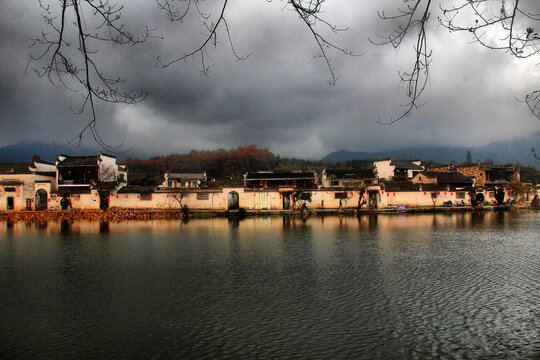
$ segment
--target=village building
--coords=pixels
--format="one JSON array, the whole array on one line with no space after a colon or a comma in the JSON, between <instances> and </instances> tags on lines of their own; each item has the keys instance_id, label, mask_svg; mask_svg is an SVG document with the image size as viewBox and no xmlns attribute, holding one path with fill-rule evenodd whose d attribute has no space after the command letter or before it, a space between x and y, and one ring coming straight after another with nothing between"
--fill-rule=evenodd
<instances>
[{"instance_id":1,"label":"village building","mask_svg":"<svg viewBox=\"0 0 540 360\"><path fill-rule=\"evenodd\" d=\"M525 200L527 201L531 201L534 196L540 196L540 176L520 176L522 184L528 188L528 190L525 195Z\"/></svg>"},{"instance_id":2,"label":"village building","mask_svg":"<svg viewBox=\"0 0 540 360\"><path fill-rule=\"evenodd\" d=\"M324 188L360 188L378 184L378 180L373 167L368 169L357 169L353 170L347 169L323 169L321 185Z\"/></svg>"},{"instance_id":3,"label":"village building","mask_svg":"<svg viewBox=\"0 0 540 360\"><path fill-rule=\"evenodd\" d=\"M0 210L16 210L20 211L27 210L40 210L48 208L48 204L52 197L55 197L56 186L55 177L55 169L54 165L41 162L35 162L32 164L0 164Z\"/></svg>"},{"instance_id":4,"label":"village building","mask_svg":"<svg viewBox=\"0 0 540 360\"><path fill-rule=\"evenodd\" d=\"M426 172L419 161L409 162L386 160L375 162L373 167L368 169L323 169L320 184L314 171L273 172L269 171L247 172L242 179L207 180L206 173L166 173L160 186L127 186L127 168L118 164L114 156L101 154L96 156L72 156L60 155L55 165L42 162L30 164L0 164L0 210L109 209L107 208L159 210L174 209L205 211L225 211L243 209L255 211L296 210L316 210L403 209L413 207L426 207L494 204L498 193L504 189L504 201L518 199L519 195L526 201L530 201L539 187L536 179L522 179L528 183L520 183L520 171L512 166L470 165L453 168L449 165L434 167Z\"/></svg>"},{"instance_id":5,"label":"village building","mask_svg":"<svg viewBox=\"0 0 540 360\"><path fill-rule=\"evenodd\" d=\"M257 172L249 172L244 175L244 190L251 193L247 197L247 209L292 209L295 205L300 196L311 196L309 190L318 188L318 181L316 172L312 171L304 172L299 171L295 172L282 172L261 171Z\"/></svg>"},{"instance_id":6,"label":"village building","mask_svg":"<svg viewBox=\"0 0 540 360\"><path fill-rule=\"evenodd\" d=\"M450 164L442 164L438 165L432 165L429 167L429 171L432 172L446 172L455 171L455 166L454 166Z\"/></svg>"},{"instance_id":7,"label":"village building","mask_svg":"<svg viewBox=\"0 0 540 360\"><path fill-rule=\"evenodd\" d=\"M392 208L403 209L411 207L435 207L461 205L471 205L471 196L470 192L450 189L448 185L442 185L435 183L415 183L412 181L388 181L383 184L378 200L380 208Z\"/></svg>"},{"instance_id":8,"label":"village building","mask_svg":"<svg viewBox=\"0 0 540 360\"><path fill-rule=\"evenodd\" d=\"M314 189L318 187L317 175L315 171L303 172L283 172L262 171L258 172L249 172L244 175L244 187L248 189L278 189L282 188L293 189Z\"/></svg>"},{"instance_id":9,"label":"village building","mask_svg":"<svg viewBox=\"0 0 540 360\"><path fill-rule=\"evenodd\" d=\"M455 171L441 172L424 171L417 174L410 180L416 184L437 184L445 187L452 190L464 190L471 191L475 180Z\"/></svg>"},{"instance_id":10,"label":"village building","mask_svg":"<svg viewBox=\"0 0 540 360\"><path fill-rule=\"evenodd\" d=\"M165 173L164 177L165 179L161 186L161 187L166 188L200 188L207 180L206 171L201 173Z\"/></svg>"},{"instance_id":11,"label":"village building","mask_svg":"<svg viewBox=\"0 0 540 360\"><path fill-rule=\"evenodd\" d=\"M127 168L123 165L117 164L116 157L106 154L102 154L95 156L69 156L60 154L56 163L56 177L58 193L60 198L59 202L62 209L73 208L97 208L106 209L109 205L109 193L114 190L118 190L127 185ZM95 198L98 197L99 201Z\"/></svg>"},{"instance_id":12,"label":"village building","mask_svg":"<svg viewBox=\"0 0 540 360\"><path fill-rule=\"evenodd\" d=\"M496 165L477 164L473 165L462 165L456 167L457 172L474 179L474 187L498 187L506 185L510 183L515 183L520 181L520 171L511 165L506 166L504 165Z\"/></svg>"},{"instance_id":13,"label":"village building","mask_svg":"<svg viewBox=\"0 0 540 360\"><path fill-rule=\"evenodd\" d=\"M406 161L394 161L390 159L385 159L383 160L375 161L373 164L376 170L377 176L380 179L386 179L390 180L394 177L405 177L411 179L418 173L425 170L420 160Z\"/></svg>"}]
</instances>

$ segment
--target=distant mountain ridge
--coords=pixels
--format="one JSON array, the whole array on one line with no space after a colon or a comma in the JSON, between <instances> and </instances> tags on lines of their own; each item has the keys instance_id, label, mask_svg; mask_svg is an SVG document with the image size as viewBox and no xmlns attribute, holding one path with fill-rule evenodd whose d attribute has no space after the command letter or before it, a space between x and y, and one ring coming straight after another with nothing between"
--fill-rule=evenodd
<instances>
[{"instance_id":1,"label":"distant mountain ridge","mask_svg":"<svg viewBox=\"0 0 540 360\"><path fill-rule=\"evenodd\" d=\"M400 159L414 159L429 160L444 163L454 161L465 162L467 151L471 151L473 161L482 161L488 159L492 160L496 163L519 163L525 165L529 165L540 168L540 161L533 157L530 150L533 146L540 150L540 132L526 137L507 141L494 142L484 146L451 148L447 147L412 147L399 150L371 152L363 151L355 152L344 150L333 152L324 157L321 161L334 162L358 159L381 159L385 158ZM100 149L88 148L59 147L55 145L41 142L18 142L16 144L0 147L0 162L29 162L34 154L39 155L44 161L53 162L57 159L58 154L63 153L70 155L93 155L100 152ZM152 157L136 153L134 150L118 155L119 161L129 157L142 159Z\"/></svg>"},{"instance_id":2,"label":"distant mountain ridge","mask_svg":"<svg viewBox=\"0 0 540 360\"><path fill-rule=\"evenodd\" d=\"M496 163L518 163L524 165L530 165L536 167L540 167L540 161L534 158L530 150L533 147L540 148L540 133L522 138L506 141L494 142L484 146L476 147L461 147L457 148L441 147L413 147L401 150L370 152L361 151L357 152L342 150L330 153L320 160L330 162L335 162L359 159L382 159L386 158L397 159L414 159L429 160L444 163L448 163L452 161L462 162L466 161L466 157L467 151L470 151L474 162L478 161L491 160Z\"/></svg>"},{"instance_id":3,"label":"distant mountain ridge","mask_svg":"<svg viewBox=\"0 0 540 360\"><path fill-rule=\"evenodd\" d=\"M49 162L53 162L57 159L59 154L64 154L74 156L82 156L99 154L101 152L107 153L104 150L93 147L75 147L69 146L63 147L57 146L53 144L41 142L32 142L22 141L15 144L2 147L0 147L0 162L30 162L34 154L37 155L44 161ZM129 152L121 153L117 158L122 160L130 156L135 157L141 155L131 151Z\"/></svg>"},{"instance_id":4,"label":"distant mountain ridge","mask_svg":"<svg viewBox=\"0 0 540 360\"><path fill-rule=\"evenodd\" d=\"M18 142L18 143L2 147L0 147L0 162L30 162L34 154L35 155L39 155L42 160L49 162L53 162L58 156L62 149L54 145L40 142Z\"/></svg>"}]
</instances>

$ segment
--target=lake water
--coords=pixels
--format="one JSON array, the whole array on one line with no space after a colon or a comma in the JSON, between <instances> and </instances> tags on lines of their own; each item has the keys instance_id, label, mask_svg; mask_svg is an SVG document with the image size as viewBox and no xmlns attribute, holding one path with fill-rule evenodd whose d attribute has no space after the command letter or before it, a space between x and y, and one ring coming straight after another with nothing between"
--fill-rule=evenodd
<instances>
[{"instance_id":1,"label":"lake water","mask_svg":"<svg viewBox=\"0 0 540 360\"><path fill-rule=\"evenodd\" d=\"M259 217L236 221L223 218L197 219L184 223L177 221L154 221L101 224L88 222L36 224L0 224L0 358L13 359L94 358L269 359L284 358L305 359L414 358L540 358L540 212L508 211L449 214L389 215L350 217L311 217L306 220L277 217Z\"/></svg>"}]
</instances>

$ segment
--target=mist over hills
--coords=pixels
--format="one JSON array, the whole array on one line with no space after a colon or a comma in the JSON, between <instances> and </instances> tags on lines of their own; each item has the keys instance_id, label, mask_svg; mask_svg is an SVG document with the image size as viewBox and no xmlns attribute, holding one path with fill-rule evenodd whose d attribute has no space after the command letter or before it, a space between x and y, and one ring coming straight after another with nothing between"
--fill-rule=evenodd
<instances>
[{"instance_id":1,"label":"mist over hills","mask_svg":"<svg viewBox=\"0 0 540 360\"><path fill-rule=\"evenodd\" d=\"M524 165L530 165L536 167L540 167L540 161L533 157L531 151L532 147L540 148L540 132L527 137L506 141L494 142L484 146L451 148L445 147L425 147L419 148L413 147L400 150L372 152L354 152L343 150L332 152L321 160L326 161L334 162L358 159L382 159L386 158L399 159L414 159L429 160L442 163L448 163L452 161L461 162L466 161L466 157L467 151L471 151L473 161L478 161L491 160L495 163L505 164L506 163L518 163Z\"/></svg>"},{"instance_id":2,"label":"mist over hills","mask_svg":"<svg viewBox=\"0 0 540 360\"><path fill-rule=\"evenodd\" d=\"M451 148L447 147L412 147L399 150L370 152L364 151L355 152L342 150L330 153L321 160L327 162L335 162L359 159L381 159L385 158L400 159L414 159L429 160L442 163L447 163L453 161L460 163L466 160L467 151L471 151L473 161L491 160L496 163L518 163L524 165L529 165L540 168L540 161L534 158L530 151L532 147L540 148L540 132L529 136L509 141L494 142L484 146ZM48 144L40 142L18 142L16 144L0 147L0 162L29 162L34 154L39 155L43 161L54 162L60 152L70 155L91 155L101 152L100 148L83 147L79 148L67 147L59 147L53 144ZM127 152L116 155L119 160L123 160L129 157L133 159L146 159L155 155L137 153L134 149Z\"/></svg>"},{"instance_id":3,"label":"mist over hills","mask_svg":"<svg viewBox=\"0 0 540 360\"><path fill-rule=\"evenodd\" d=\"M102 149L95 147L80 147L66 146L62 147L57 145L40 142L28 142L22 141L15 144L2 147L0 147L0 162L30 162L34 154L35 155L39 155L42 160L48 162L53 162L57 159L59 154L65 154L73 156L82 156L99 154L101 152L108 153ZM118 154L111 153L120 160L130 157L138 157L142 155L132 150Z\"/></svg>"}]
</instances>

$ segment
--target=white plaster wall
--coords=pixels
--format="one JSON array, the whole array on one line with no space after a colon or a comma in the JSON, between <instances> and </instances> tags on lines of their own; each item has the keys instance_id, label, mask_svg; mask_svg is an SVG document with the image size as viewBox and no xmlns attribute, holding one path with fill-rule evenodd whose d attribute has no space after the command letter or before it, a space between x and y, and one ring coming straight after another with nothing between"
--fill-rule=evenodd
<instances>
[{"instance_id":1,"label":"white plaster wall","mask_svg":"<svg viewBox=\"0 0 540 360\"><path fill-rule=\"evenodd\" d=\"M117 180L117 176L118 168L116 162L116 158L110 157L104 155L100 155L101 162L99 166L99 181L106 182L113 182Z\"/></svg>"},{"instance_id":2,"label":"white plaster wall","mask_svg":"<svg viewBox=\"0 0 540 360\"><path fill-rule=\"evenodd\" d=\"M170 193L153 193L150 200L141 200L141 196L135 193L129 194L120 194L113 192L110 198L110 208L117 208L140 209L180 209L181 207L179 200L180 198L179 194ZM208 199L202 199L198 197L197 192L192 192L185 194L181 201L182 206L186 206L190 209L205 210L227 210L228 196L230 192L235 191L239 194L239 206L246 208L247 202L246 196L242 188L226 188L228 189L210 192L198 192L208 194Z\"/></svg>"},{"instance_id":3,"label":"white plaster wall","mask_svg":"<svg viewBox=\"0 0 540 360\"><path fill-rule=\"evenodd\" d=\"M20 181L24 183L21 185L0 185L0 210L7 210L7 197L13 197L14 209L20 211L26 210L26 199L30 199L33 200L34 196L34 174L2 174L0 177L0 181ZM11 188L15 188L16 192L4 192L5 187Z\"/></svg>"},{"instance_id":4,"label":"white plaster wall","mask_svg":"<svg viewBox=\"0 0 540 360\"><path fill-rule=\"evenodd\" d=\"M382 178L389 179L394 176L394 172L395 166L391 165L391 160L380 160L382 161L378 161L374 162L374 166L375 166L377 170L377 174L378 178Z\"/></svg>"},{"instance_id":5,"label":"white plaster wall","mask_svg":"<svg viewBox=\"0 0 540 360\"><path fill-rule=\"evenodd\" d=\"M430 191L406 192L392 192L380 191L380 200L379 207L384 208L390 206L426 207L433 206L443 206L444 202L451 201L455 205L456 201L460 202L463 199L456 199L456 192L452 191L438 191L436 199L433 199ZM466 205L470 205L470 197L467 192L464 201Z\"/></svg>"},{"instance_id":6,"label":"white plaster wall","mask_svg":"<svg viewBox=\"0 0 540 360\"><path fill-rule=\"evenodd\" d=\"M100 209L100 197L96 191L91 191L91 194L79 194L70 196L71 205L72 209L79 209L96 210ZM60 201L58 198L58 202Z\"/></svg>"},{"instance_id":7,"label":"white plaster wall","mask_svg":"<svg viewBox=\"0 0 540 360\"><path fill-rule=\"evenodd\" d=\"M308 208L313 209L320 209L322 205L324 199L324 209L338 209L340 205L340 200L342 200L342 208L357 208L360 195L360 191L347 191L347 199L335 199L335 193L342 193L345 191L325 190L318 190L313 192L312 193L312 202L307 204ZM363 198L367 202L367 193L363 195ZM366 208L366 205L362 206Z\"/></svg>"}]
</instances>

